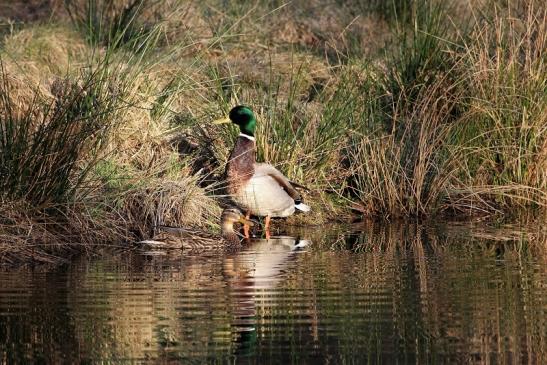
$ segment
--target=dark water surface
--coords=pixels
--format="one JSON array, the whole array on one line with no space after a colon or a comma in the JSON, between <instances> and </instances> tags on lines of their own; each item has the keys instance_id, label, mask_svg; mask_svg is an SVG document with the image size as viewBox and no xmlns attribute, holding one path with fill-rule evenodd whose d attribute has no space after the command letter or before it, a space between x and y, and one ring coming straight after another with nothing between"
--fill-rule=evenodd
<instances>
[{"instance_id":1,"label":"dark water surface","mask_svg":"<svg viewBox=\"0 0 547 365\"><path fill-rule=\"evenodd\" d=\"M136 252L119 252L98 257L82 257L68 265L51 270L23 269L0 272L0 364L35 363L255 363L259 364L312 363L522 363L547 364L547 233L540 227L524 229L515 227L461 226L424 227L418 226L362 226L341 229L317 229L291 233L312 242L306 248L294 250L294 239L257 240L240 252L224 255L199 256L176 253L158 256L143 255Z\"/></svg>"}]
</instances>

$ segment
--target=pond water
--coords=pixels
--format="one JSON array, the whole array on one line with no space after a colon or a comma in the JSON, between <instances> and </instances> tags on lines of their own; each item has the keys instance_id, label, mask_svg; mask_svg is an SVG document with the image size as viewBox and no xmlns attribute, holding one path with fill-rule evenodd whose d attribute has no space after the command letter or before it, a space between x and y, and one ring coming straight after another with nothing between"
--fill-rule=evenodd
<instances>
[{"instance_id":1,"label":"pond water","mask_svg":"<svg viewBox=\"0 0 547 365\"><path fill-rule=\"evenodd\" d=\"M56 269L33 269L5 270L0 272L0 364L37 363L271 363L547 363L547 234L540 226L533 229L510 226L495 228L485 225L439 225L435 226L405 225L376 226L362 224L357 226L329 229L297 230L288 233L303 240L280 238L268 241L257 239L239 252L199 256L175 252L163 255L153 255L130 251L121 251L93 257L85 256Z\"/></svg>"}]
</instances>

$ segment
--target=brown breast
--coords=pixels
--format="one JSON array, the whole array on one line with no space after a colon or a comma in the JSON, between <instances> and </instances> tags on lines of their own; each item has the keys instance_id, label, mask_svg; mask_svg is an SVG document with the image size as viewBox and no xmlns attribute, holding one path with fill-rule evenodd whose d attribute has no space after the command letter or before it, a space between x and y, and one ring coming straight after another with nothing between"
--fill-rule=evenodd
<instances>
[{"instance_id":1,"label":"brown breast","mask_svg":"<svg viewBox=\"0 0 547 365\"><path fill-rule=\"evenodd\" d=\"M254 175L254 166L256 158L255 142L244 137L237 137L236 143L230 155L226 169L226 176L228 184L228 188L227 189L229 194L235 194L241 186L242 186Z\"/></svg>"}]
</instances>

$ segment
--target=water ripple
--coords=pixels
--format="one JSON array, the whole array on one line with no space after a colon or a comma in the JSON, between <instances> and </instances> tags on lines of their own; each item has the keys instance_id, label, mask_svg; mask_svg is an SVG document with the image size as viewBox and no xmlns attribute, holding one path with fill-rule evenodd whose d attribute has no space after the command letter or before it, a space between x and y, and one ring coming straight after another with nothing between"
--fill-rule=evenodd
<instances>
[{"instance_id":1,"label":"water ripple","mask_svg":"<svg viewBox=\"0 0 547 365\"><path fill-rule=\"evenodd\" d=\"M84 258L54 272L0 272L0 363L159 362L248 362L252 363L415 362L513 362L546 363L547 303L547 275L544 242L520 242L519 250L492 248L489 242L448 236L429 238L423 235L411 236L393 230L376 235L352 235L350 249L335 250L328 236L312 237L313 244L301 251L295 251L288 240L258 240L241 252L207 257L177 255L143 256L134 253L91 259Z\"/></svg>"}]
</instances>

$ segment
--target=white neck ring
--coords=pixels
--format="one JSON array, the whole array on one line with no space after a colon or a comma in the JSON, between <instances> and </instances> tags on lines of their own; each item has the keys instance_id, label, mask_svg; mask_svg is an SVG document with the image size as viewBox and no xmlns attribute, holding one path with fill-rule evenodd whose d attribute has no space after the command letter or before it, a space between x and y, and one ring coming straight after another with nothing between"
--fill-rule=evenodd
<instances>
[{"instance_id":1,"label":"white neck ring","mask_svg":"<svg viewBox=\"0 0 547 365\"><path fill-rule=\"evenodd\" d=\"M252 141L255 141L255 137L247 135L248 134L241 133L240 132L239 137L243 137L248 139Z\"/></svg>"}]
</instances>

